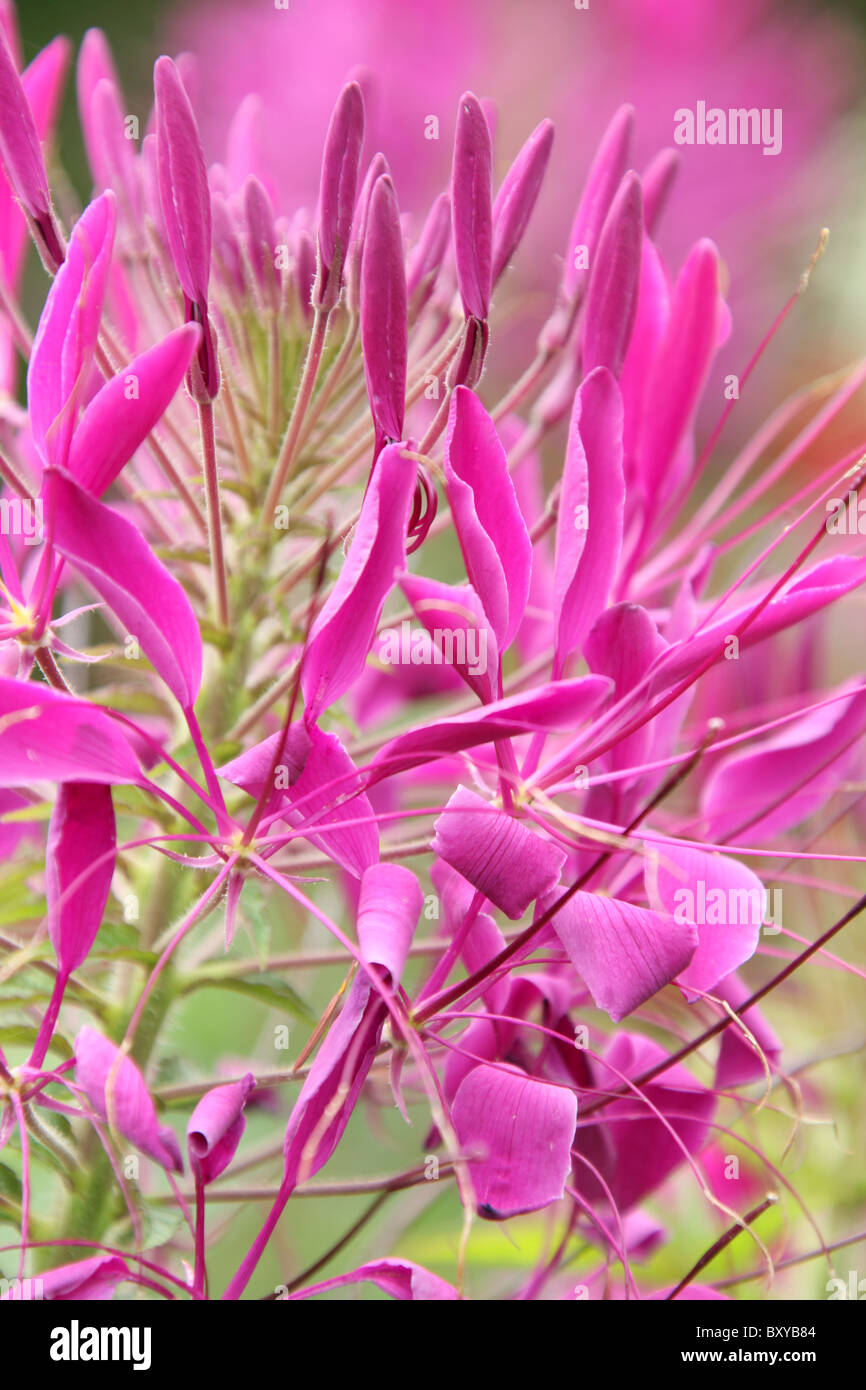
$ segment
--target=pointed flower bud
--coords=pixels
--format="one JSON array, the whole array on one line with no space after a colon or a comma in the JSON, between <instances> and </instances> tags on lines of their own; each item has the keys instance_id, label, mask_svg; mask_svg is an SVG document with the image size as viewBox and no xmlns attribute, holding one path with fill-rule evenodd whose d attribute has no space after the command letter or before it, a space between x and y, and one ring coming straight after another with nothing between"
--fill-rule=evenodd
<instances>
[{"instance_id":1,"label":"pointed flower bud","mask_svg":"<svg viewBox=\"0 0 866 1390\"><path fill-rule=\"evenodd\" d=\"M243 1111L247 1098L256 1085L253 1075L249 1072L240 1081L211 1089L200 1100L188 1122L187 1139L191 1168L204 1184L210 1183L224 1171L233 1158L245 1128Z\"/></svg>"},{"instance_id":2,"label":"pointed flower bud","mask_svg":"<svg viewBox=\"0 0 866 1390\"><path fill-rule=\"evenodd\" d=\"M569 336L581 295L584 291L602 227L614 195L628 165L634 129L634 108L624 104L614 115L598 147L575 214L564 261L557 308L543 328L539 340L542 347L551 351L563 345Z\"/></svg>"},{"instance_id":3,"label":"pointed flower bud","mask_svg":"<svg viewBox=\"0 0 866 1390\"><path fill-rule=\"evenodd\" d=\"M524 144L504 179L493 206L493 248L492 283L496 284L522 239L539 193L549 160L553 144L554 128L551 120L544 120L536 128Z\"/></svg>"},{"instance_id":4,"label":"pointed flower bud","mask_svg":"<svg viewBox=\"0 0 866 1390\"><path fill-rule=\"evenodd\" d=\"M403 437L408 345L407 299L402 232L396 196L389 176L378 179L372 191L366 226L361 285L361 329L364 365L368 394L376 431L376 455L386 443L399 442Z\"/></svg>"},{"instance_id":5,"label":"pointed flower bud","mask_svg":"<svg viewBox=\"0 0 866 1390\"><path fill-rule=\"evenodd\" d=\"M590 373L595 367L604 366L615 376L619 376L628 346L636 314L642 261L643 225L642 193L640 180L633 171L625 175L613 201L603 227L590 278L582 334L584 373Z\"/></svg>"},{"instance_id":6,"label":"pointed flower bud","mask_svg":"<svg viewBox=\"0 0 866 1390\"><path fill-rule=\"evenodd\" d=\"M466 316L487 320L492 282L492 154L490 132L481 104L470 91L460 99L452 169L452 211L458 285Z\"/></svg>"},{"instance_id":7,"label":"pointed flower bud","mask_svg":"<svg viewBox=\"0 0 866 1390\"><path fill-rule=\"evenodd\" d=\"M447 249L451 231L451 206L449 197L445 194L440 194L432 205L419 238L409 257L407 267L407 292L415 313L419 312L430 296Z\"/></svg>"},{"instance_id":8,"label":"pointed flower bud","mask_svg":"<svg viewBox=\"0 0 866 1390\"><path fill-rule=\"evenodd\" d=\"M10 185L26 216L38 248L50 272L54 273L63 262L65 253L61 234L53 214L44 161L34 118L14 62L6 42L0 36L0 160Z\"/></svg>"},{"instance_id":9,"label":"pointed flower bud","mask_svg":"<svg viewBox=\"0 0 866 1390\"><path fill-rule=\"evenodd\" d=\"M259 180L253 175L247 179L244 189L244 207L247 230L247 243L250 263L257 284L268 307L275 313L279 306L280 290L279 273L275 265L275 252L276 238L273 207L266 191Z\"/></svg>"},{"instance_id":10,"label":"pointed flower bud","mask_svg":"<svg viewBox=\"0 0 866 1390\"><path fill-rule=\"evenodd\" d=\"M354 213L365 120L363 95L357 82L349 82L342 91L333 112L326 139L321 178L319 206L318 267L313 303L318 308L329 312L339 300L345 261L347 256Z\"/></svg>"},{"instance_id":11,"label":"pointed flower bud","mask_svg":"<svg viewBox=\"0 0 866 1390\"><path fill-rule=\"evenodd\" d=\"M371 161L361 186L354 218L347 259L345 278L346 289L345 294L346 306L350 313L358 313L360 309L362 262L370 200L374 187L381 176L390 176L390 170L385 156L378 152Z\"/></svg>"},{"instance_id":12,"label":"pointed flower bud","mask_svg":"<svg viewBox=\"0 0 866 1390\"><path fill-rule=\"evenodd\" d=\"M159 194L168 242L174 264L184 295L187 321L201 322L204 332L197 360L200 376L194 373L189 388L196 399L209 400L219 393L219 370L214 339L208 316L208 291L211 251L211 202L202 147L195 116L178 69L169 57L163 56L157 60L154 71L155 107Z\"/></svg>"},{"instance_id":13,"label":"pointed flower bud","mask_svg":"<svg viewBox=\"0 0 866 1390\"><path fill-rule=\"evenodd\" d=\"M653 236L659 219L666 203L680 164L680 157L678 152L671 148L663 148L651 161L642 175L642 181L645 225L648 236Z\"/></svg>"}]
</instances>

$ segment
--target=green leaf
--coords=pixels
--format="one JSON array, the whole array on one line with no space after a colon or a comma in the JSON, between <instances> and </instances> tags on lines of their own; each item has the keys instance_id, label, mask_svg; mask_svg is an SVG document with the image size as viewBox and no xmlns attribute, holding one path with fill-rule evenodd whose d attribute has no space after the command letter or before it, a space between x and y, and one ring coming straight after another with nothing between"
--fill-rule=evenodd
<instances>
[{"instance_id":1,"label":"green leaf","mask_svg":"<svg viewBox=\"0 0 866 1390\"><path fill-rule=\"evenodd\" d=\"M20 1205L22 1200L22 1184L18 1175L6 1165L0 1164L0 1195L8 1200Z\"/></svg>"},{"instance_id":2,"label":"green leaf","mask_svg":"<svg viewBox=\"0 0 866 1390\"><path fill-rule=\"evenodd\" d=\"M315 1023L316 1015L284 979L270 971L240 976L222 975L220 966L216 966L183 983L181 992L186 994L200 988L224 989L241 994L267 1007L275 1009L309 1023Z\"/></svg>"}]
</instances>

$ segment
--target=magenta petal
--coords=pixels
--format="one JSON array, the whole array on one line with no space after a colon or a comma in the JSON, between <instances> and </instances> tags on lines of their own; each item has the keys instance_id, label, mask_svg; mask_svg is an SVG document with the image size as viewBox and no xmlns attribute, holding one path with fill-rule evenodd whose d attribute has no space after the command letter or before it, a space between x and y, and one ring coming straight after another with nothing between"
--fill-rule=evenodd
<instances>
[{"instance_id":1,"label":"magenta petal","mask_svg":"<svg viewBox=\"0 0 866 1390\"><path fill-rule=\"evenodd\" d=\"M526 825L496 808L465 787L458 787L436 822L431 849L454 868L512 920L518 920L536 898L546 893L558 883L566 857L561 848L529 830Z\"/></svg>"},{"instance_id":2,"label":"magenta petal","mask_svg":"<svg viewBox=\"0 0 866 1390\"><path fill-rule=\"evenodd\" d=\"M553 917L552 926L573 964L590 991L597 1006L607 1011L616 1023L671 981L684 969L694 954L698 939L696 929L690 923L679 923L666 916L613 898L587 892L577 892ZM551 901L539 905L547 910Z\"/></svg>"},{"instance_id":3,"label":"magenta petal","mask_svg":"<svg viewBox=\"0 0 866 1390\"><path fill-rule=\"evenodd\" d=\"M578 1148L582 1151L602 1134L607 1141L601 1171L621 1212L638 1204L684 1162L686 1154L698 1152L706 1142L716 1102L713 1092L700 1084L682 1066L673 1066L642 1088L644 1096L668 1121L664 1125L641 1097L631 1093L605 1107L600 1125L592 1123L585 1129L578 1128ZM651 1040L619 1032L606 1051L604 1061L593 1065L593 1077L596 1087L604 1091L619 1090L623 1085L622 1077L635 1078L666 1058L664 1050ZM606 1205L606 1195L584 1164L575 1165L575 1183L579 1190Z\"/></svg>"},{"instance_id":4,"label":"magenta petal","mask_svg":"<svg viewBox=\"0 0 866 1390\"><path fill-rule=\"evenodd\" d=\"M615 378L602 366L585 379L576 395L569 433L557 524L554 587L554 610L556 614L555 675L561 675L569 655L580 648L605 604L616 573L622 541L625 492L622 458L622 402Z\"/></svg>"},{"instance_id":5,"label":"magenta petal","mask_svg":"<svg viewBox=\"0 0 866 1390\"><path fill-rule=\"evenodd\" d=\"M65 262L57 274L49 292L35 336L27 373L28 408L35 442L45 461L64 463L79 409L83 405L97 342L115 234L116 204L113 193L107 192L88 206L75 226Z\"/></svg>"},{"instance_id":6,"label":"magenta petal","mask_svg":"<svg viewBox=\"0 0 866 1390\"><path fill-rule=\"evenodd\" d=\"M398 735L383 747L374 759L369 776L369 784L435 758L447 757L457 752L499 739L542 730L571 730L598 709L610 692L613 683L602 677L585 677L577 680L552 682L531 693L510 696L484 708L453 717L440 719Z\"/></svg>"},{"instance_id":7,"label":"magenta petal","mask_svg":"<svg viewBox=\"0 0 866 1390\"><path fill-rule=\"evenodd\" d=\"M108 1301L119 1283L131 1277L127 1263L118 1255L98 1254L89 1258L46 1271L36 1276L32 1282L38 1281L42 1298L48 1301ZM24 1290L13 1282L7 1292L0 1292L0 1300L18 1301L26 1297Z\"/></svg>"},{"instance_id":8,"label":"magenta petal","mask_svg":"<svg viewBox=\"0 0 866 1390\"><path fill-rule=\"evenodd\" d=\"M57 472L53 478L53 498L56 509L54 540L58 551L68 559L102 597L124 627L126 634L135 637L154 667L184 709L193 707L201 682L202 647L197 621L183 588L154 555L136 527L107 506L90 497L67 475Z\"/></svg>"},{"instance_id":9,"label":"magenta petal","mask_svg":"<svg viewBox=\"0 0 866 1390\"><path fill-rule=\"evenodd\" d=\"M191 1166L198 1167L203 1183L210 1183L225 1170L234 1156L245 1126L243 1110L249 1095L256 1085L253 1075L249 1072L241 1081L213 1088L202 1097L193 1111L187 1126L187 1139Z\"/></svg>"},{"instance_id":10,"label":"magenta petal","mask_svg":"<svg viewBox=\"0 0 866 1390\"><path fill-rule=\"evenodd\" d=\"M284 797L283 819L302 832L309 841L357 877L379 860L379 837L374 809L362 789L361 776L336 734L297 722L289 730L277 770L275 797ZM275 733L218 770L220 775L258 799L269 776L283 734ZM316 824L328 825L329 829L316 832Z\"/></svg>"},{"instance_id":11,"label":"magenta petal","mask_svg":"<svg viewBox=\"0 0 866 1390\"><path fill-rule=\"evenodd\" d=\"M407 573L401 580L401 587L417 617L431 637L434 650L431 655L451 665L483 702L489 703L497 699L500 691L500 665L497 641L477 594L471 585L453 586Z\"/></svg>"},{"instance_id":12,"label":"magenta petal","mask_svg":"<svg viewBox=\"0 0 866 1390\"><path fill-rule=\"evenodd\" d=\"M344 264L348 251L354 213L361 153L364 136L364 101L361 89L357 82L351 82L344 87L334 108L326 138L320 187L318 244L319 266L314 302L324 309L333 309L339 298Z\"/></svg>"},{"instance_id":13,"label":"magenta petal","mask_svg":"<svg viewBox=\"0 0 866 1390\"><path fill-rule=\"evenodd\" d=\"M366 221L361 276L361 332L366 383L377 441L397 442L403 438L408 342L407 297L402 233L396 196L390 178L382 176L373 185Z\"/></svg>"},{"instance_id":14,"label":"magenta petal","mask_svg":"<svg viewBox=\"0 0 866 1390\"><path fill-rule=\"evenodd\" d=\"M492 283L496 284L521 241L541 188L553 145L554 128L551 121L543 120L532 133L521 149L504 179L493 205L493 230Z\"/></svg>"},{"instance_id":15,"label":"magenta petal","mask_svg":"<svg viewBox=\"0 0 866 1390\"><path fill-rule=\"evenodd\" d=\"M86 958L97 935L110 890L115 864L116 830L110 787L91 783L67 782L59 786L49 828L45 865L49 934L57 956L61 973L65 975L79 967ZM71 894L66 892L80 875L97 859L103 860ZM65 892L60 907L55 906Z\"/></svg>"},{"instance_id":16,"label":"magenta petal","mask_svg":"<svg viewBox=\"0 0 866 1390\"><path fill-rule=\"evenodd\" d=\"M417 469L399 445L385 447L376 463L348 554L326 603L313 624L302 667L301 681L310 722L344 693L363 670L383 606L397 576L405 567L405 539Z\"/></svg>"},{"instance_id":17,"label":"magenta petal","mask_svg":"<svg viewBox=\"0 0 866 1390\"><path fill-rule=\"evenodd\" d=\"M493 422L476 395L466 387L456 388L450 406L444 461L447 491L468 575L478 594L497 639L500 652L505 652L520 625L529 592L533 550L507 466L507 459Z\"/></svg>"},{"instance_id":18,"label":"magenta petal","mask_svg":"<svg viewBox=\"0 0 866 1390\"><path fill-rule=\"evenodd\" d=\"M33 683L0 677L0 787L30 786L38 781L132 784L140 782L142 775L133 750L113 720L96 706Z\"/></svg>"},{"instance_id":19,"label":"magenta petal","mask_svg":"<svg viewBox=\"0 0 866 1390\"><path fill-rule=\"evenodd\" d=\"M752 619L751 614L760 597L756 592L752 602L702 627L700 631L671 647L659 660L652 675L652 694L657 695L700 668L710 658L722 659L727 638L745 624L739 638L739 648L743 651L786 628L800 623L806 618L866 582L866 558L852 555L838 555L818 563L780 591Z\"/></svg>"},{"instance_id":20,"label":"magenta petal","mask_svg":"<svg viewBox=\"0 0 866 1390\"><path fill-rule=\"evenodd\" d=\"M451 185L455 255L459 289L466 315L485 321L488 315L492 278L492 154L490 132L481 104L470 91L461 96L458 112Z\"/></svg>"},{"instance_id":21,"label":"magenta petal","mask_svg":"<svg viewBox=\"0 0 866 1390\"><path fill-rule=\"evenodd\" d=\"M51 220L51 203L41 145L31 109L24 92L18 72L5 39L0 36L0 159L13 192L27 214L38 223Z\"/></svg>"},{"instance_id":22,"label":"magenta petal","mask_svg":"<svg viewBox=\"0 0 866 1390\"><path fill-rule=\"evenodd\" d=\"M97 497L106 491L166 411L182 382L201 339L201 328L194 324L186 324L175 330L159 343L133 359L101 388L89 403L74 434L69 455L69 471L86 491Z\"/></svg>"},{"instance_id":23,"label":"magenta petal","mask_svg":"<svg viewBox=\"0 0 866 1390\"><path fill-rule=\"evenodd\" d=\"M571 1167L571 1150L577 1115L577 1099L572 1090L542 1082L509 1067L478 1065L461 1082L452 1106L452 1119L462 1149L467 1153L480 1152L480 1156L468 1162L479 1215L497 1221L546 1206L562 1197Z\"/></svg>"},{"instance_id":24,"label":"magenta petal","mask_svg":"<svg viewBox=\"0 0 866 1390\"><path fill-rule=\"evenodd\" d=\"M754 873L736 860L724 855L673 844L664 844L645 864L645 878L650 899L678 923L691 923L697 930L698 946L688 966L680 974L678 982L692 1001L703 991L711 991L716 984L754 954L758 944L766 907L766 891Z\"/></svg>"},{"instance_id":25,"label":"magenta petal","mask_svg":"<svg viewBox=\"0 0 866 1390\"><path fill-rule=\"evenodd\" d=\"M388 1258L366 1264L346 1273L289 1294L290 1300L301 1300L333 1289L364 1282L371 1282L398 1301L435 1301L458 1300L458 1293L454 1287L422 1267L409 1261L393 1258Z\"/></svg>"},{"instance_id":26,"label":"magenta petal","mask_svg":"<svg viewBox=\"0 0 866 1390\"><path fill-rule=\"evenodd\" d=\"M803 821L825 804L829 795L845 777L852 758L856 756L857 732L866 729L866 693L860 692L783 725L774 735L758 741L748 752L737 751L722 758L709 773L703 791L701 806L711 837L723 840L747 826L749 843L758 843Z\"/></svg>"},{"instance_id":27,"label":"magenta petal","mask_svg":"<svg viewBox=\"0 0 866 1390\"><path fill-rule=\"evenodd\" d=\"M327 1162L343 1134L376 1053L388 1010L363 969L355 980L341 1012L317 1054L290 1116L284 1143L285 1159L284 1184L292 1186L300 1179L312 1176ZM357 922L360 948L365 961L383 967L394 986L399 978L423 904L423 895L415 875L401 866L381 864L366 870L361 882Z\"/></svg>"},{"instance_id":28,"label":"magenta petal","mask_svg":"<svg viewBox=\"0 0 866 1390\"><path fill-rule=\"evenodd\" d=\"M171 1130L159 1125L154 1105L141 1074L135 1064L110 1041L89 1027L83 1027L75 1039L75 1078L96 1114L126 1139L169 1171L184 1172L177 1140Z\"/></svg>"},{"instance_id":29,"label":"magenta petal","mask_svg":"<svg viewBox=\"0 0 866 1390\"><path fill-rule=\"evenodd\" d=\"M629 343L636 313L641 271L643 232L643 214L641 184L636 174L630 172L625 176L612 204L602 230L591 273L583 321L582 346L584 373L589 374L598 366L607 367L615 377L619 376Z\"/></svg>"},{"instance_id":30,"label":"magenta petal","mask_svg":"<svg viewBox=\"0 0 866 1390\"><path fill-rule=\"evenodd\" d=\"M667 332L660 346L648 392L653 405L651 423L641 461L642 478L650 507L654 512L665 493L664 480L692 422L718 342L721 303L718 287L718 252L712 242L704 239L695 246L685 263L674 288Z\"/></svg>"}]
</instances>

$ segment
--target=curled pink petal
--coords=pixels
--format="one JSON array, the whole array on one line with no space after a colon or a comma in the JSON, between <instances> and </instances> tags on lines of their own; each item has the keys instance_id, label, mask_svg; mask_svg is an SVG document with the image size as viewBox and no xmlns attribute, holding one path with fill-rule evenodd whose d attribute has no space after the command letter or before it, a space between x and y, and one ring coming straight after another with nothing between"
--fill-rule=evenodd
<instances>
[{"instance_id":1,"label":"curled pink petal","mask_svg":"<svg viewBox=\"0 0 866 1390\"><path fill-rule=\"evenodd\" d=\"M480 1155L469 1160L469 1172L476 1196L478 1214L497 1221L546 1206L562 1197L571 1168L571 1151L577 1116L577 1098L573 1091L527 1076L513 1067L480 1065L472 1069L460 1085L452 1105L452 1120L463 1151Z\"/></svg>"},{"instance_id":2,"label":"curled pink petal","mask_svg":"<svg viewBox=\"0 0 866 1390\"><path fill-rule=\"evenodd\" d=\"M432 850L454 868L512 920L518 920L534 900L548 892L558 883L566 856L558 846L531 831L522 823L492 806L467 788L459 786L436 821Z\"/></svg>"},{"instance_id":3,"label":"curled pink petal","mask_svg":"<svg viewBox=\"0 0 866 1390\"><path fill-rule=\"evenodd\" d=\"M187 1139L191 1166L200 1173L202 1182L206 1184L218 1177L228 1166L233 1158L245 1127L243 1112L248 1096L255 1086L255 1080L250 1072L240 1081L211 1089L200 1100L194 1110L187 1125Z\"/></svg>"},{"instance_id":4,"label":"curled pink petal","mask_svg":"<svg viewBox=\"0 0 866 1390\"><path fill-rule=\"evenodd\" d=\"M183 1172L183 1165L177 1140L170 1128L159 1125L154 1105L141 1074L135 1064L110 1041L89 1027L83 1027L75 1039L75 1079L95 1112L124 1138L169 1171Z\"/></svg>"}]
</instances>

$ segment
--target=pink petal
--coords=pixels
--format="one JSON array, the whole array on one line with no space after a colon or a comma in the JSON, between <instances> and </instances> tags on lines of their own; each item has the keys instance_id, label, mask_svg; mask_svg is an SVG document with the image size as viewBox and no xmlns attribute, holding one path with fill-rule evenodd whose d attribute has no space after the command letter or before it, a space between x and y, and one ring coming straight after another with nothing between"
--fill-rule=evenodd
<instances>
[{"instance_id":1,"label":"pink petal","mask_svg":"<svg viewBox=\"0 0 866 1390\"><path fill-rule=\"evenodd\" d=\"M700 631L671 647L658 661L652 680L651 694L657 695L698 669L712 656L722 661L727 638L749 620L739 637L739 647L741 652L788 627L798 625L807 617L850 592L866 581L866 558L850 555L839 555L820 562L802 574L775 595L754 618L750 616L761 595L755 592L751 602L701 627Z\"/></svg>"},{"instance_id":2,"label":"pink petal","mask_svg":"<svg viewBox=\"0 0 866 1390\"><path fill-rule=\"evenodd\" d=\"M66 258L49 291L34 340L27 373L28 404L34 440L45 462L64 462L79 409L83 405L98 336L115 234L116 205L113 193L107 192L88 206L75 226Z\"/></svg>"},{"instance_id":3,"label":"pink petal","mask_svg":"<svg viewBox=\"0 0 866 1390\"><path fill-rule=\"evenodd\" d=\"M461 1083L452 1106L452 1120L463 1151L481 1153L468 1163L479 1215L496 1221L542 1208L562 1197L571 1167L571 1150L577 1115L577 1098L571 1090L542 1082L507 1066L476 1066Z\"/></svg>"},{"instance_id":4,"label":"pink petal","mask_svg":"<svg viewBox=\"0 0 866 1390\"><path fill-rule=\"evenodd\" d=\"M50 936L62 974L66 974L78 968L86 958L97 935L110 890L115 864L115 821L110 787L86 782L68 782L60 785L52 812L45 858L46 896ZM83 880L79 887L64 897L59 908L55 904L90 864L106 855L102 863Z\"/></svg>"},{"instance_id":5,"label":"pink petal","mask_svg":"<svg viewBox=\"0 0 866 1390\"><path fill-rule=\"evenodd\" d=\"M522 917L531 902L551 889L558 883L567 856L558 846L529 830L526 825L493 806L465 787L458 787L435 823L435 835L430 847L514 921Z\"/></svg>"},{"instance_id":6,"label":"pink petal","mask_svg":"<svg viewBox=\"0 0 866 1390\"><path fill-rule=\"evenodd\" d=\"M289 1295L290 1300L300 1300L337 1288L364 1282L371 1282L398 1301L435 1301L458 1300L458 1293L454 1287L422 1267L409 1261L393 1258L388 1258L365 1264L347 1273L299 1290Z\"/></svg>"},{"instance_id":7,"label":"pink petal","mask_svg":"<svg viewBox=\"0 0 866 1390\"><path fill-rule=\"evenodd\" d=\"M433 758L450 756L454 753L499 739L542 730L572 729L599 708L611 690L611 682L602 677L585 677L577 680L550 683L527 695L510 696L484 708L453 717L440 719L398 735L383 747L373 761L368 785Z\"/></svg>"},{"instance_id":8,"label":"pink petal","mask_svg":"<svg viewBox=\"0 0 866 1390\"><path fill-rule=\"evenodd\" d=\"M89 1027L83 1027L75 1039L75 1078L93 1109L102 1120L108 1122L118 1133L169 1171L184 1172L177 1139L168 1127L160 1127L152 1100L139 1070L129 1057L121 1053L113 1043Z\"/></svg>"},{"instance_id":9,"label":"pink petal","mask_svg":"<svg viewBox=\"0 0 866 1390\"><path fill-rule=\"evenodd\" d=\"M278 766L287 774L288 785L283 792L285 804L282 817L293 827L305 830L307 840L358 877L379 860L379 839L374 810L362 787L361 776L337 736L299 722L291 726ZM269 776L283 734L277 732L219 769L220 775L258 799ZM335 828L316 833L317 822ZM350 822L340 829L340 822Z\"/></svg>"},{"instance_id":10,"label":"pink petal","mask_svg":"<svg viewBox=\"0 0 866 1390\"><path fill-rule=\"evenodd\" d=\"M742 826L748 826L749 843L765 840L800 823L821 808L846 775L866 723L866 693L860 692L788 723L771 736L758 741L751 750L725 755L709 773L703 790L701 806L712 839L726 840Z\"/></svg>"},{"instance_id":11,"label":"pink petal","mask_svg":"<svg viewBox=\"0 0 866 1390\"><path fill-rule=\"evenodd\" d=\"M401 580L401 587L413 610L433 640L433 645L440 659L452 666L483 702L489 703L497 699L500 693L499 654L495 635L488 622L480 600L471 585L452 586L406 573Z\"/></svg>"},{"instance_id":12,"label":"pink petal","mask_svg":"<svg viewBox=\"0 0 866 1390\"><path fill-rule=\"evenodd\" d=\"M596 1161L620 1211L635 1207L685 1161L685 1154L699 1152L706 1142L716 1102L713 1092L700 1084L682 1066L674 1066L641 1088L644 1096L668 1121L665 1126L642 1098L632 1093L605 1106L602 1123L578 1129L578 1149ZM608 1047L604 1062L591 1064L595 1086L603 1091L619 1090L623 1084L622 1077L636 1078L665 1058L665 1051L653 1041L620 1032ZM575 1165L575 1183L579 1191L606 1206L608 1198L582 1162ZM599 1153L599 1141L603 1139L604 1147Z\"/></svg>"},{"instance_id":13,"label":"pink petal","mask_svg":"<svg viewBox=\"0 0 866 1390\"><path fill-rule=\"evenodd\" d=\"M756 875L736 860L724 855L673 844L665 844L651 851L652 857L645 862L645 879L650 899L676 922L692 924L697 929L698 946L690 962L678 980L691 1001L702 991L711 991L716 984L754 954L758 944L766 907L766 892Z\"/></svg>"},{"instance_id":14,"label":"pink petal","mask_svg":"<svg viewBox=\"0 0 866 1390\"><path fill-rule=\"evenodd\" d=\"M475 394L466 387L457 387L452 397L446 438L444 463L447 490L468 575L481 600L502 653L508 648L519 626L528 598L532 561L532 547L509 474L506 456L492 420Z\"/></svg>"},{"instance_id":15,"label":"pink petal","mask_svg":"<svg viewBox=\"0 0 866 1390\"><path fill-rule=\"evenodd\" d=\"M46 1271L36 1276L33 1282L38 1281L42 1297L47 1301L109 1301L119 1283L131 1277L129 1268L123 1259L115 1255L99 1254L89 1258ZM8 1291L0 1294L0 1299L19 1300L25 1296L20 1287L16 1288L14 1284Z\"/></svg>"},{"instance_id":16,"label":"pink petal","mask_svg":"<svg viewBox=\"0 0 866 1390\"><path fill-rule=\"evenodd\" d=\"M192 1168L198 1167L204 1184L211 1182L225 1170L234 1156L245 1126L243 1110L249 1095L256 1085L253 1075L249 1072L241 1081L213 1088L202 1097L193 1111L187 1126L187 1140Z\"/></svg>"},{"instance_id":17,"label":"pink petal","mask_svg":"<svg viewBox=\"0 0 866 1390\"><path fill-rule=\"evenodd\" d=\"M386 446L376 462L352 542L338 578L324 606L314 622L302 667L301 680L309 721L317 719L320 713L346 692L363 669L385 601L405 563L405 539L417 469L399 445Z\"/></svg>"},{"instance_id":18,"label":"pink petal","mask_svg":"<svg viewBox=\"0 0 866 1390\"><path fill-rule=\"evenodd\" d=\"M135 784L141 781L141 771L132 749L114 721L98 707L33 683L0 677L0 787L26 786L41 781Z\"/></svg>"},{"instance_id":19,"label":"pink petal","mask_svg":"<svg viewBox=\"0 0 866 1390\"><path fill-rule=\"evenodd\" d=\"M602 366L585 379L575 397L563 475L556 535L554 595L554 610L556 614L555 675L561 675L569 655L578 650L605 605L617 569L622 541L625 489L622 467L622 403L616 381Z\"/></svg>"},{"instance_id":20,"label":"pink petal","mask_svg":"<svg viewBox=\"0 0 866 1390\"><path fill-rule=\"evenodd\" d=\"M285 1163L284 1182L294 1185L301 1177L312 1177L329 1159L345 1130L377 1050L388 1011L366 971L359 972L339 1016L321 1046L292 1111L284 1141ZM423 894L415 876L402 866L381 864L368 869L362 877L357 920L359 944L365 961L383 967L394 986L398 981L423 904Z\"/></svg>"},{"instance_id":21,"label":"pink petal","mask_svg":"<svg viewBox=\"0 0 866 1390\"><path fill-rule=\"evenodd\" d=\"M173 331L161 342L134 358L102 387L89 403L74 434L69 455L69 471L86 491L97 497L106 491L166 411L182 382L201 339L201 328L195 324L186 324Z\"/></svg>"},{"instance_id":22,"label":"pink petal","mask_svg":"<svg viewBox=\"0 0 866 1390\"><path fill-rule=\"evenodd\" d=\"M685 968L694 953L698 938L695 928L687 923L678 923L653 911L598 894L578 891L553 917L552 926L578 973L589 989L597 1006L607 1011L616 1023L671 981ZM551 905L548 901L539 905L544 911Z\"/></svg>"},{"instance_id":23,"label":"pink petal","mask_svg":"<svg viewBox=\"0 0 866 1390\"><path fill-rule=\"evenodd\" d=\"M648 392L654 406L641 461L642 481L653 511L662 497L668 495L670 482L665 487L665 479L691 425L717 347L721 312L718 285L718 253L712 241L704 240L697 243L687 259L674 287L667 332L660 346Z\"/></svg>"},{"instance_id":24,"label":"pink petal","mask_svg":"<svg viewBox=\"0 0 866 1390\"><path fill-rule=\"evenodd\" d=\"M184 709L193 707L201 682L202 647L197 621L183 587L156 558L136 527L109 507L91 498L67 475L53 470L49 485L56 510L54 541L58 551L74 565L111 608L128 635L135 636L156 670Z\"/></svg>"}]
</instances>

